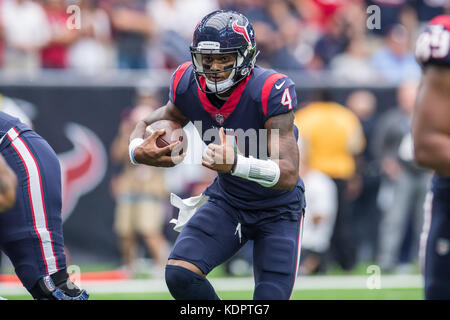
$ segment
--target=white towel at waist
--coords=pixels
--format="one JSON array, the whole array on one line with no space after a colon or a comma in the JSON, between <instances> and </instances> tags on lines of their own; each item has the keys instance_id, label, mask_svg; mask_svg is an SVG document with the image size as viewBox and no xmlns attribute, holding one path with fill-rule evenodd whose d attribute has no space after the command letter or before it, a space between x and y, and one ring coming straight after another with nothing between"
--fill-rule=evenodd
<instances>
[{"instance_id":1,"label":"white towel at waist","mask_svg":"<svg viewBox=\"0 0 450 320\"><path fill-rule=\"evenodd\" d=\"M178 219L173 219L169 222L175 224L173 229L178 232L182 232L181 231L190 219L203 204L207 201L209 197L202 194L198 196L192 197L186 199L182 199L172 192L170 196L170 201L173 206L179 209Z\"/></svg>"}]
</instances>

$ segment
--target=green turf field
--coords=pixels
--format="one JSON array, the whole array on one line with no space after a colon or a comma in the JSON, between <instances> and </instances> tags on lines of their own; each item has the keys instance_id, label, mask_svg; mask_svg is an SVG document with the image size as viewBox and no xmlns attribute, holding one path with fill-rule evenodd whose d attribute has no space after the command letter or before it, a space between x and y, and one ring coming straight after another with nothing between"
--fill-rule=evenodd
<instances>
[{"instance_id":1,"label":"green turf field","mask_svg":"<svg viewBox=\"0 0 450 320\"><path fill-rule=\"evenodd\" d=\"M298 290L294 291L291 300L423 300L423 289L376 289L372 290L364 289L329 289L325 290ZM91 300L171 300L172 298L168 292L166 293L139 293L101 294L91 293ZM219 291L218 294L223 300L248 300L252 299L252 291ZM25 295L16 295L12 296L4 295L5 298L12 300L30 300L32 297Z\"/></svg>"},{"instance_id":2,"label":"green turf field","mask_svg":"<svg viewBox=\"0 0 450 320\"><path fill-rule=\"evenodd\" d=\"M290 300L423 300L423 288L416 283L412 285L407 278L397 285L389 282L389 274L383 274L381 289L367 289L364 284L370 275L367 271L370 264L357 264L355 269L350 272L344 272L338 268L331 268L327 273L328 278L322 276L300 277L297 283L304 286L300 288L296 287ZM165 285L163 279L159 280L158 286L155 287L154 283L146 283L148 276L140 275L134 280L139 282L125 290L113 284L107 290L94 286L86 288L92 300L171 300L172 298ZM207 277L212 281L219 279L228 284L232 282L241 284L246 280L248 284L237 290L235 286L217 287L217 292L220 298L226 300L252 300L252 290L247 290L253 286L253 280L250 276L246 278L236 277L227 277L223 267L219 266L212 271ZM0 290L0 295L11 300L30 300L31 296L27 295L25 291L9 294L6 289ZM109 270L104 266L88 265L80 268L84 271L94 271ZM417 265L412 272L415 276L419 274ZM352 284L354 277L359 278L358 282Z\"/></svg>"}]
</instances>

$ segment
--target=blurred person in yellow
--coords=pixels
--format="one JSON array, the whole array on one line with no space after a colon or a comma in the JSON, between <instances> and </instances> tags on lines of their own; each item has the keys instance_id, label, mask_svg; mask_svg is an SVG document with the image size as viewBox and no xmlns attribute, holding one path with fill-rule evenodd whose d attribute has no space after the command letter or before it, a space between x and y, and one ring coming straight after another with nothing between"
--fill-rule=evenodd
<instances>
[{"instance_id":1,"label":"blurred person in yellow","mask_svg":"<svg viewBox=\"0 0 450 320\"><path fill-rule=\"evenodd\" d=\"M128 151L129 137L138 120L150 113L160 104L155 90L143 84L137 91L137 104L121 122L118 134L111 146L111 157L118 164L122 166L122 171L113 179L112 184L113 193L116 198L116 207L114 227L119 238L122 257L125 269L133 276L137 271L138 245L140 236L154 262L154 268L150 273L156 277L162 277L169 251L169 245L163 234L163 230L165 219L165 206L168 196L165 185L165 174L163 168L132 165L129 160Z\"/></svg>"},{"instance_id":2,"label":"blurred person in yellow","mask_svg":"<svg viewBox=\"0 0 450 320\"><path fill-rule=\"evenodd\" d=\"M327 253L330 247L330 243L336 218L338 206L336 185L329 176L317 170L309 168L305 157L301 156L299 164L299 172L305 184L305 196L307 205L305 209L305 217L302 241L302 247L300 259L300 274L308 275L327 272ZM304 154L302 143L302 139L300 137L299 144L300 155Z\"/></svg>"},{"instance_id":3,"label":"blurred person in yellow","mask_svg":"<svg viewBox=\"0 0 450 320\"><path fill-rule=\"evenodd\" d=\"M330 257L338 263L343 270L350 270L354 267L356 260L356 251L350 218L349 202L347 193L349 182L355 175L357 167L355 157L364 150L366 142L360 121L352 111L332 100L330 91L326 89L321 89L316 92L316 96L311 103L297 111L295 117L295 123L299 129L304 151L305 160L309 168L322 172L332 178L336 185L338 197L338 209L329 251Z\"/></svg>"}]
</instances>

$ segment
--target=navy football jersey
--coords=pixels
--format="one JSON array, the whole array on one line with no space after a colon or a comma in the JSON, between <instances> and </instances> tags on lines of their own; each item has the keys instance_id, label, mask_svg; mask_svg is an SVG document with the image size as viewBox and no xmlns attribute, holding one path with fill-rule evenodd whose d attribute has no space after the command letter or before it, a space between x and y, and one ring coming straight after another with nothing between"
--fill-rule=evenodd
<instances>
[{"instance_id":1,"label":"navy football jersey","mask_svg":"<svg viewBox=\"0 0 450 320\"><path fill-rule=\"evenodd\" d=\"M431 20L429 24L419 37L416 46L416 57L420 64L425 68L429 65L439 66L445 68L450 68L450 15L441 15ZM450 178L434 175L432 182L432 190L435 192L440 192L444 189L450 190Z\"/></svg>"},{"instance_id":2,"label":"navy football jersey","mask_svg":"<svg viewBox=\"0 0 450 320\"><path fill-rule=\"evenodd\" d=\"M212 129L216 132L222 126L225 130L227 136L237 140L236 144L238 151L246 156L251 156L261 159L268 159L267 144L264 143L264 124L270 117L297 110L297 101L294 83L285 75L256 66L248 77L239 83L225 102L220 102L214 94L207 94L200 90L195 79L192 64L188 62L179 67L172 76L169 99L196 127L203 141L207 144L215 142L216 135L211 135ZM247 210L258 210L258 214L264 214L265 208L272 213L278 211L299 213L304 206L304 186L300 177L295 188L290 191L279 190L264 187L254 182L227 174L219 173L213 183L205 190L204 194L216 198L223 199L235 207ZM200 77L199 84L206 90L205 78ZM295 133L298 138L298 131L295 127Z\"/></svg>"}]
</instances>

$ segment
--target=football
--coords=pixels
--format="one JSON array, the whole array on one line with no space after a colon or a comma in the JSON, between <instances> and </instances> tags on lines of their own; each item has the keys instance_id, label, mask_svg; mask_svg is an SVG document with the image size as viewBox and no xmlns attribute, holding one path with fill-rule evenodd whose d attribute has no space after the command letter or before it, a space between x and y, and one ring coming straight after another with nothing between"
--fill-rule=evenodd
<instances>
[{"instance_id":1,"label":"football","mask_svg":"<svg viewBox=\"0 0 450 320\"><path fill-rule=\"evenodd\" d=\"M153 132L158 130L165 129L165 133L157 138L156 145L160 148L165 147L179 141L182 143L174 149L180 149L178 154L181 154L187 150L187 144L188 142L186 134L181 125L176 122L169 120L160 120L153 123L146 128L146 132L144 136L144 139L148 138Z\"/></svg>"}]
</instances>

